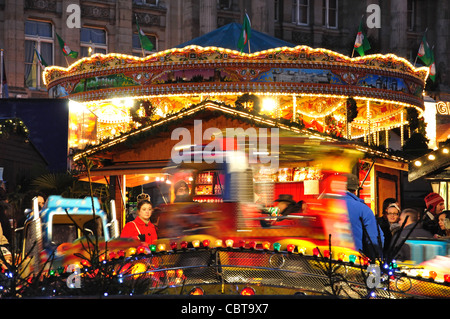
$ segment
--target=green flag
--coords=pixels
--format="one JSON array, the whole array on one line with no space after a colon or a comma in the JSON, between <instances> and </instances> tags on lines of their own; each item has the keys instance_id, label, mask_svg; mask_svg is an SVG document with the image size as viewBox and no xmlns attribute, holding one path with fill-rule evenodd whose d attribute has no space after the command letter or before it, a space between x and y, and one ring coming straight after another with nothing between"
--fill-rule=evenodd
<instances>
[{"instance_id":1,"label":"green flag","mask_svg":"<svg viewBox=\"0 0 450 319\"><path fill-rule=\"evenodd\" d=\"M432 51L427 42L426 38L426 34L423 35L422 41L419 48L418 55L425 65L428 66L431 64L432 60Z\"/></svg>"},{"instance_id":2,"label":"green flag","mask_svg":"<svg viewBox=\"0 0 450 319\"><path fill-rule=\"evenodd\" d=\"M361 20L356 38L354 46L354 49L358 52L360 56L364 56L365 55L365 51L368 51L371 47L366 35L363 29L363 19L361 19Z\"/></svg>"},{"instance_id":3,"label":"green flag","mask_svg":"<svg viewBox=\"0 0 450 319\"><path fill-rule=\"evenodd\" d=\"M249 43L251 35L251 23L247 13L245 13L244 20L242 28L242 33L241 31L240 37L238 41L238 48L239 48L241 53L242 53L245 46L245 45ZM249 49L249 54L250 52L250 47Z\"/></svg>"},{"instance_id":4,"label":"green flag","mask_svg":"<svg viewBox=\"0 0 450 319\"><path fill-rule=\"evenodd\" d=\"M58 34L56 33L57 38L62 51L65 56L69 56L73 58L77 58L78 56L78 52L71 50L70 48Z\"/></svg>"},{"instance_id":5,"label":"green flag","mask_svg":"<svg viewBox=\"0 0 450 319\"><path fill-rule=\"evenodd\" d=\"M154 47L154 46L152 43L139 26L137 19L136 17L136 23L138 31L138 34L141 46L144 50L148 51L152 51Z\"/></svg>"},{"instance_id":6,"label":"green flag","mask_svg":"<svg viewBox=\"0 0 450 319\"><path fill-rule=\"evenodd\" d=\"M432 81L435 82L436 71L435 64L434 54L433 50L430 50L431 60L430 58L429 72L429 76Z\"/></svg>"},{"instance_id":7,"label":"green flag","mask_svg":"<svg viewBox=\"0 0 450 319\"><path fill-rule=\"evenodd\" d=\"M43 69L48 66L48 65L41 55L40 54L36 49L37 48L34 48L35 52L36 55L39 63L42 69Z\"/></svg>"}]
</instances>

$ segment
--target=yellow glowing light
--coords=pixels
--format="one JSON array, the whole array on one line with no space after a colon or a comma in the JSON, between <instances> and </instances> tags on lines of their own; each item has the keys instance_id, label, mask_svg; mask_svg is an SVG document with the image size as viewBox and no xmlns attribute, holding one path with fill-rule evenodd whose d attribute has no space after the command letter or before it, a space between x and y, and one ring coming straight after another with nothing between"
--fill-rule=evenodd
<instances>
[{"instance_id":1,"label":"yellow glowing light","mask_svg":"<svg viewBox=\"0 0 450 319\"><path fill-rule=\"evenodd\" d=\"M272 98L264 98L262 102L262 111L271 112L273 112L276 108L277 104L275 100Z\"/></svg>"},{"instance_id":2,"label":"yellow glowing light","mask_svg":"<svg viewBox=\"0 0 450 319\"><path fill-rule=\"evenodd\" d=\"M415 166L419 167L423 164L418 160L416 160L414 163Z\"/></svg>"},{"instance_id":3,"label":"yellow glowing light","mask_svg":"<svg viewBox=\"0 0 450 319\"><path fill-rule=\"evenodd\" d=\"M196 248L200 247L200 240L193 240L192 243L193 247Z\"/></svg>"},{"instance_id":4,"label":"yellow glowing light","mask_svg":"<svg viewBox=\"0 0 450 319\"><path fill-rule=\"evenodd\" d=\"M133 265L131 269L131 273L134 275L142 273L144 273L147 269L146 265L142 263L137 263Z\"/></svg>"},{"instance_id":5,"label":"yellow glowing light","mask_svg":"<svg viewBox=\"0 0 450 319\"><path fill-rule=\"evenodd\" d=\"M431 160L435 160L435 156L433 154L429 154L431 155L428 155L428 159Z\"/></svg>"},{"instance_id":6,"label":"yellow glowing light","mask_svg":"<svg viewBox=\"0 0 450 319\"><path fill-rule=\"evenodd\" d=\"M444 154L449 154L449 149L445 148L443 148L442 151Z\"/></svg>"}]
</instances>

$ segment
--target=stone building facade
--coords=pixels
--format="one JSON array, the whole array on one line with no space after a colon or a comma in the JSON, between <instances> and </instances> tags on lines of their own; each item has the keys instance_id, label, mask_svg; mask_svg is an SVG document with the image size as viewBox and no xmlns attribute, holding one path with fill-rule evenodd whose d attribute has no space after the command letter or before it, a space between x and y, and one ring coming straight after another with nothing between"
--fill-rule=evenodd
<instances>
[{"instance_id":1,"label":"stone building facade","mask_svg":"<svg viewBox=\"0 0 450 319\"><path fill-rule=\"evenodd\" d=\"M249 14L253 29L293 43L330 49L351 56L358 27L362 16L366 19L371 13L366 13L367 6L374 3L380 7L380 28L366 29L372 48L368 53L393 53L403 57L414 63L421 40L426 29L428 43L434 47L437 71L437 81L430 84L431 95L438 100L450 101L450 80L447 74L450 70L450 18L450 1L444 0L222 0L0 0L0 46L4 51L6 76L10 98L31 98L48 97L40 76L40 70L34 51L35 47L48 64L66 66L77 60L62 55L56 34L60 36L72 50L79 52L79 58L97 52L142 55L137 33L136 20L141 28L154 43L154 51L169 49L231 22L242 23L244 12ZM80 28L68 28L68 20L73 21L73 4L80 8Z\"/></svg>"}]
</instances>

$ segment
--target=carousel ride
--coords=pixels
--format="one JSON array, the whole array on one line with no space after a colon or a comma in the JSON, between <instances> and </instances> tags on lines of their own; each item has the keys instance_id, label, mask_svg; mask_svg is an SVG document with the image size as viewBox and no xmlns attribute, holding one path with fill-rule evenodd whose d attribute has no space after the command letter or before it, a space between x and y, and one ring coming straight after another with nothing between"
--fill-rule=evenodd
<instances>
[{"instance_id":1,"label":"carousel ride","mask_svg":"<svg viewBox=\"0 0 450 319\"><path fill-rule=\"evenodd\" d=\"M305 46L273 48L249 54L219 47L203 47L191 45L186 47L170 49L143 57L112 53L107 55L97 54L79 60L68 67L50 66L43 71L43 78L51 97L68 97L70 101L69 148L83 149L87 145L96 145L107 139L124 134L150 122L156 122L202 101L211 100L234 107L241 106L248 110L276 119L284 119L322 133L351 140L362 138L371 144L378 144L382 132L386 133L395 128L401 128L401 138L403 143L403 128L408 125L407 112L412 109L419 118L423 116L424 106L422 94L428 71L426 67L416 68L406 60L391 54L378 54L355 58L351 58L326 49L315 49Z\"/></svg>"},{"instance_id":2,"label":"carousel ride","mask_svg":"<svg viewBox=\"0 0 450 319\"><path fill-rule=\"evenodd\" d=\"M415 68L409 61L392 54L376 54L353 58L325 49L317 49L305 46L271 48L252 53L242 53L235 50L214 46L189 45L159 52L143 57L112 53L107 55L97 54L79 60L67 67L51 66L44 69L43 78L51 97L66 97L70 101L69 130L69 148L81 150L116 139L156 123L160 123L205 101L214 101L231 108L285 123L293 123L311 132L343 140L353 140L362 139L369 144L378 145L383 132L388 145L389 131L399 128L402 144L404 139L404 128L408 126L407 115L411 111L419 118L423 117L424 108L423 91L428 74L428 67ZM410 277L402 273L396 282L394 290L407 297L423 296L423 289L412 294L404 293L414 287L426 287L437 284L439 292L429 294L440 297L448 293L448 284L428 281L416 276ZM409 286L406 290L398 287L406 280Z\"/></svg>"}]
</instances>

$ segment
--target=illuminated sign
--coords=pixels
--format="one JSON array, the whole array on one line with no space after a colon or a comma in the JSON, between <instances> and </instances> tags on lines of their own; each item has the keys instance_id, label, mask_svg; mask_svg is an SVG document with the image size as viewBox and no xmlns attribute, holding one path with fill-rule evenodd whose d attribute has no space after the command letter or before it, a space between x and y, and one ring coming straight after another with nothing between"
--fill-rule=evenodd
<instances>
[{"instance_id":1,"label":"illuminated sign","mask_svg":"<svg viewBox=\"0 0 450 319\"><path fill-rule=\"evenodd\" d=\"M445 102L441 101L436 104L436 108L437 114L442 115L450 115L450 102Z\"/></svg>"}]
</instances>

